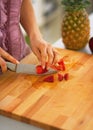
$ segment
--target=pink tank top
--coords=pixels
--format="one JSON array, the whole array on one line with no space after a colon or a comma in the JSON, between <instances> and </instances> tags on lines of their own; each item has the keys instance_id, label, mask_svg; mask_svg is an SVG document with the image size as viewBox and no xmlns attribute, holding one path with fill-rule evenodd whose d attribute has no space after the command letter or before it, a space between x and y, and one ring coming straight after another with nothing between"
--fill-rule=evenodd
<instances>
[{"instance_id":1,"label":"pink tank top","mask_svg":"<svg viewBox=\"0 0 93 130\"><path fill-rule=\"evenodd\" d=\"M18 60L20 60L28 54L30 53L30 49L26 43L22 34L22 31L21 33L19 22L20 24L20 9L22 4L22 0L0 0L0 47L2 48Z\"/></svg>"}]
</instances>

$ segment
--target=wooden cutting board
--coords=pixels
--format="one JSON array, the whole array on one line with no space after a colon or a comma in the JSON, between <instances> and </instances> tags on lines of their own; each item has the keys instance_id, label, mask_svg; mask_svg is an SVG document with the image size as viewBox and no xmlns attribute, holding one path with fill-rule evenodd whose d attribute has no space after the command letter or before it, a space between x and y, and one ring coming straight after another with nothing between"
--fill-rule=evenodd
<instances>
[{"instance_id":1,"label":"wooden cutting board","mask_svg":"<svg viewBox=\"0 0 93 130\"><path fill-rule=\"evenodd\" d=\"M33 76L25 74L17 74L13 72L7 72L7 73L0 76L0 113L3 115L31 124L44 129L59 130L57 129L66 130L92 130L93 128L93 56L91 55L73 51L59 49L60 55L64 58L66 66L66 71L60 73L64 73L68 72L69 74L69 80L67 81L64 80L60 82L57 78L57 74L54 74L55 78L55 82L53 83L49 83L43 82L43 78L45 78L45 76L39 77L41 76ZM32 53L26 57L21 61L24 63L31 63L36 64L38 61L36 57Z\"/></svg>"}]
</instances>

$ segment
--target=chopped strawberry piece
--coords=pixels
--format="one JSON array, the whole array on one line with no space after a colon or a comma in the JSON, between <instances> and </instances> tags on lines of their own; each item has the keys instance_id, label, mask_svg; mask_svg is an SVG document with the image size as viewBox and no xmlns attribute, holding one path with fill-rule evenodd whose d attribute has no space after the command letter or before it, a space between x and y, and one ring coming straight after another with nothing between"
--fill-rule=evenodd
<instances>
[{"instance_id":1,"label":"chopped strawberry piece","mask_svg":"<svg viewBox=\"0 0 93 130\"><path fill-rule=\"evenodd\" d=\"M64 79L67 80L69 79L69 74L67 72L64 76Z\"/></svg>"},{"instance_id":2,"label":"chopped strawberry piece","mask_svg":"<svg viewBox=\"0 0 93 130\"><path fill-rule=\"evenodd\" d=\"M46 73L48 71L46 67L43 69L43 73Z\"/></svg>"},{"instance_id":3,"label":"chopped strawberry piece","mask_svg":"<svg viewBox=\"0 0 93 130\"><path fill-rule=\"evenodd\" d=\"M57 63L60 65L61 70L65 70L66 69L65 66L63 59L59 59L61 60Z\"/></svg>"},{"instance_id":4,"label":"chopped strawberry piece","mask_svg":"<svg viewBox=\"0 0 93 130\"><path fill-rule=\"evenodd\" d=\"M44 70L41 65L37 65L39 66L36 66L36 73L38 74L42 74L48 71L46 68Z\"/></svg>"},{"instance_id":5,"label":"chopped strawberry piece","mask_svg":"<svg viewBox=\"0 0 93 130\"><path fill-rule=\"evenodd\" d=\"M49 82L54 82L54 76L49 76L43 79L45 80L42 81Z\"/></svg>"},{"instance_id":6,"label":"chopped strawberry piece","mask_svg":"<svg viewBox=\"0 0 93 130\"><path fill-rule=\"evenodd\" d=\"M65 69L65 65L63 59L60 59L60 60L57 64L53 65L51 65L51 68L57 70L65 71L66 67Z\"/></svg>"},{"instance_id":7,"label":"chopped strawberry piece","mask_svg":"<svg viewBox=\"0 0 93 130\"><path fill-rule=\"evenodd\" d=\"M55 70L58 70L56 66L55 65L51 65L50 67Z\"/></svg>"},{"instance_id":8,"label":"chopped strawberry piece","mask_svg":"<svg viewBox=\"0 0 93 130\"><path fill-rule=\"evenodd\" d=\"M63 70L62 66L61 65L57 65L56 67L55 65L56 70Z\"/></svg>"},{"instance_id":9,"label":"chopped strawberry piece","mask_svg":"<svg viewBox=\"0 0 93 130\"><path fill-rule=\"evenodd\" d=\"M36 73L38 74L42 74L43 72L43 70L41 66L39 65L37 66L36 67Z\"/></svg>"},{"instance_id":10,"label":"chopped strawberry piece","mask_svg":"<svg viewBox=\"0 0 93 130\"><path fill-rule=\"evenodd\" d=\"M58 80L61 81L63 80L63 75L62 74L58 74Z\"/></svg>"}]
</instances>

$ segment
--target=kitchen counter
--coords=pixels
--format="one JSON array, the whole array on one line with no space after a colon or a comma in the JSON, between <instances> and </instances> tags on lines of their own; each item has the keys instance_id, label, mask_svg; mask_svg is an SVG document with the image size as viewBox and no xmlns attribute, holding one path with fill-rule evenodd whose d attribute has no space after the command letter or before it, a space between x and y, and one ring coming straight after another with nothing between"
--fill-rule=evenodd
<instances>
[{"instance_id":1,"label":"kitchen counter","mask_svg":"<svg viewBox=\"0 0 93 130\"><path fill-rule=\"evenodd\" d=\"M42 129L44 129L45 128L43 120L47 122L47 117L49 117L52 119L50 119L48 118L50 123L46 126L51 126L53 118L55 118L56 119L54 122L54 127L49 127L51 130L58 129L61 124L64 124L63 127L64 128L68 128L68 130L69 130L69 127L73 128L73 124L75 125L74 127L78 129L76 130L92 130L93 126L92 109L93 109L92 105L93 103L91 99L93 99L92 94L93 88L92 90L93 84L93 77L92 79L93 74L91 72L93 67L92 66L93 60L92 55L90 59L90 55L78 53L79 55L80 56L85 59L88 62L83 61L83 59L81 61L84 65L83 67L81 67L82 74L85 72L89 72L89 76L91 77L89 80L88 76L84 77L83 82L79 79L78 80L80 80L79 85L81 86L77 87L76 88L76 82L74 82L74 84L75 86L71 86L71 88L66 86L66 83L60 83L60 84L56 82L57 88L55 87L53 90L53 86L55 86L55 82L52 86L48 84L43 85L43 89L42 86L38 88L39 87L35 84L34 84L37 90L40 91L40 92L43 97L46 103L45 105L42 97L40 100L37 107L36 108L35 106L35 111L39 109L38 107L41 106L43 113L41 111L36 114L37 115L41 118L38 119L42 120L41 124ZM25 90L29 85L33 84L36 79L37 81L37 78L30 76L32 77L26 76L26 77L22 75L17 76L16 74L11 74L13 73L9 72L8 73L4 75L8 82L8 84L7 84L3 86L7 88L4 88L0 83L1 88L0 89L0 96L2 99L0 102L0 113L3 115L11 117L9 118L13 118L15 119L10 119L6 117L2 116L0 116L0 129L3 130L17 130L40 130L34 121L34 123L33 124L33 120L30 118L32 120L31 125L17 121L15 120L20 120L19 116L21 111L20 110L20 109L14 111L13 110L15 106L19 104L20 103L20 99L16 100L15 99L16 96L20 95L21 91ZM12 90L13 89L11 88L15 86L10 85L12 81L16 83L17 81L22 81L22 87L18 84L19 86L15 89ZM61 39L54 44L54 46L62 48L64 48L64 46L61 41ZM86 52L87 53L91 53L87 45L82 51ZM22 121L29 123L29 121L27 118L22 118L23 120ZM93 26L91 23L91 36L93 36ZM7 78L8 74L12 79L9 84L9 82ZM24 86L24 84L23 79L27 81L25 82L29 84L28 85ZM47 96L42 95L43 94L47 92L47 90L52 90L45 95ZM93 15L90 16L90 21L93 21ZM34 109L34 108L31 107L32 113L29 113L33 115ZM0 82L3 82L3 78L1 76L0 78ZM68 53L73 56L73 52L66 52ZM86 69L89 71L84 71L83 68L85 65L85 69ZM86 80L87 81L85 87L83 84ZM54 90L57 90L56 93L59 95L55 95ZM35 97L36 99L36 95L33 95L31 99ZM75 75L80 74L79 70ZM15 104L13 105L11 105L12 100ZM85 129L84 125L87 124L86 129ZM60 115L55 115L57 114L55 113L60 113ZM73 113L73 115L73 117L69 117L72 115L71 113ZM34 80L33 81L31 84L30 80ZM74 114L74 109L77 111ZM71 85L71 83L69 80L69 85ZM10 87L8 89L6 85L7 85ZM17 117L16 112L19 113ZM44 113L46 118L42 117L44 115ZM65 52L61 54L63 55L66 53ZM90 72L89 69L90 67L91 69L91 71ZM54 98L54 99L50 96L52 95ZM80 103L78 100L80 97ZM36 125L37 127L32 126L33 125ZM72 80L73 76L73 74L71 77ZM48 99L49 101L50 102L48 105ZM78 57L76 52L76 57ZM58 86L60 91L58 91ZM34 87L32 91L34 92ZM10 104L7 104L7 102L9 103L10 101ZM75 105L75 106L73 109L73 105ZM67 120L65 124L64 122L66 121L64 120ZM76 70L72 70L71 72L74 71ZM9 89L12 91L9 92ZM77 107L78 105L78 109L75 108ZM11 109L13 112L10 112ZM36 116L33 117L36 119ZM2 91L4 92L2 95ZM75 94L73 97L73 93ZM19 98L23 98L25 97L21 97ZM51 97L50 100L49 99L49 97ZM77 81L77 79L76 78L75 80ZM55 96L58 96L58 100L57 97ZM72 102L68 102L71 101L72 99ZM28 102L27 105L29 106ZM28 116L29 117L29 114L27 114ZM75 120L73 119L78 118ZM25 62L27 62L26 59ZM78 68L78 66L75 67ZM26 87L26 88L22 88L24 87ZM38 91L37 94L39 94ZM59 101L63 100L62 101L62 102ZM68 107L69 109L69 110L67 109ZM61 114L64 113L64 115ZM51 118L50 116L52 114ZM30 59L29 57L28 60ZM62 87L62 92L61 90ZM10 94L11 96L8 95ZM67 94L68 96L65 95ZM41 105L43 105L44 103L44 106ZM59 109L54 109L57 108ZM88 113L87 115L85 114ZM15 81L14 79L15 77ZM44 87L45 85L45 89ZM7 91L7 95L6 93ZM44 112L45 110L45 114ZM68 121L67 119L68 117ZM89 120L89 124L88 122ZM77 123L78 121L78 125Z\"/></svg>"}]
</instances>

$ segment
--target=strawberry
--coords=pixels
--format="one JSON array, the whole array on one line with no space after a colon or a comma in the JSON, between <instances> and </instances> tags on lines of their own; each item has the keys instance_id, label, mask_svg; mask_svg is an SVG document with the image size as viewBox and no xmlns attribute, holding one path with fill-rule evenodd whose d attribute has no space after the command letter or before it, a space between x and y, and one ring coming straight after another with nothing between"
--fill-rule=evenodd
<instances>
[{"instance_id":1,"label":"strawberry","mask_svg":"<svg viewBox=\"0 0 93 130\"><path fill-rule=\"evenodd\" d=\"M58 63L61 69L61 70L65 71L66 67L65 69L65 65L63 59L60 59L60 61Z\"/></svg>"},{"instance_id":2,"label":"strawberry","mask_svg":"<svg viewBox=\"0 0 93 130\"><path fill-rule=\"evenodd\" d=\"M51 68L56 70L65 71L66 67L65 69L65 65L63 59L61 59L57 64L53 65L51 65Z\"/></svg>"},{"instance_id":3,"label":"strawberry","mask_svg":"<svg viewBox=\"0 0 93 130\"><path fill-rule=\"evenodd\" d=\"M57 65L56 67L55 65L56 70L63 70L62 66L61 65Z\"/></svg>"},{"instance_id":4,"label":"strawberry","mask_svg":"<svg viewBox=\"0 0 93 130\"><path fill-rule=\"evenodd\" d=\"M65 74L64 75L64 79L67 80L69 79L69 74L67 73Z\"/></svg>"},{"instance_id":5,"label":"strawberry","mask_svg":"<svg viewBox=\"0 0 93 130\"><path fill-rule=\"evenodd\" d=\"M61 81L63 80L63 75L62 74L58 74L58 80Z\"/></svg>"},{"instance_id":6,"label":"strawberry","mask_svg":"<svg viewBox=\"0 0 93 130\"><path fill-rule=\"evenodd\" d=\"M43 69L43 73L46 73L48 71L46 67Z\"/></svg>"},{"instance_id":7,"label":"strawberry","mask_svg":"<svg viewBox=\"0 0 93 130\"><path fill-rule=\"evenodd\" d=\"M41 65L37 65L39 66L36 66L36 73L38 74L42 74L48 71L45 67L44 70Z\"/></svg>"},{"instance_id":8,"label":"strawberry","mask_svg":"<svg viewBox=\"0 0 93 130\"><path fill-rule=\"evenodd\" d=\"M51 65L50 67L55 70L57 70L56 66L55 65Z\"/></svg>"},{"instance_id":9,"label":"strawberry","mask_svg":"<svg viewBox=\"0 0 93 130\"><path fill-rule=\"evenodd\" d=\"M93 36L89 41L89 47L92 53L93 53Z\"/></svg>"},{"instance_id":10,"label":"strawberry","mask_svg":"<svg viewBox=\"0 0 93 130\"><path fill-rule=\"evenodd\" d=\"M43 79L43 81L48 82L54 82L54 76L52 75L53 76L49 76Z\"/></svg>"}]
</instances>

